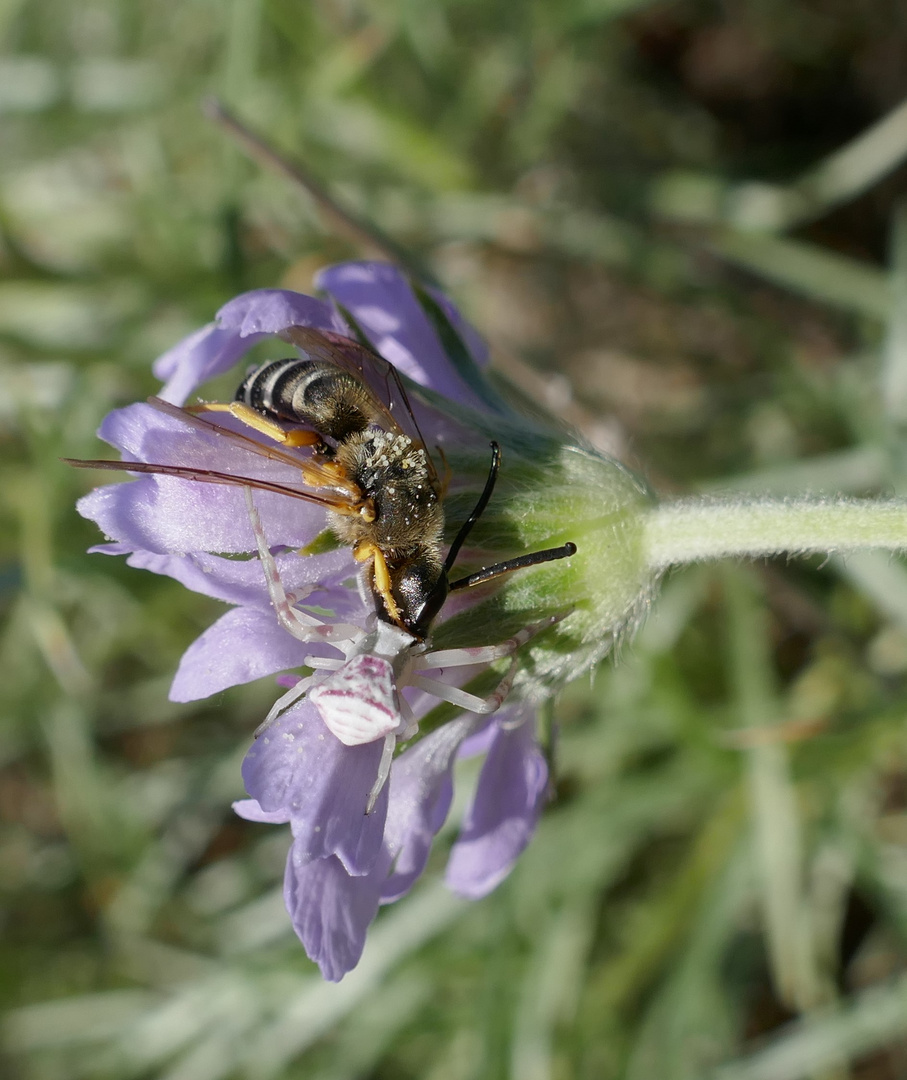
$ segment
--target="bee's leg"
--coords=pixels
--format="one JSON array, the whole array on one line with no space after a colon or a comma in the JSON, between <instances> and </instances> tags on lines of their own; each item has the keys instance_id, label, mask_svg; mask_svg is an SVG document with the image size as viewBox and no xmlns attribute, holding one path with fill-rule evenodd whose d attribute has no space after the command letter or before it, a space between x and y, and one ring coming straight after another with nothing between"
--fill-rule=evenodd
<instances>
[{"instance_id":1,"label":"bee's leg","mask_svg":"<svg viewBox=\"0 0 907 1080\"><path fill-rule=\"evenodd\" d=\"M308 468L306 459L302 458L292 463L300 470L305 483L315 488L333 486L346 493L353 501L349 506L340 505L332 507L337 513L362 516L369 522L375 519L371 500L363 500L357 486L350 481L344 469L334 461L321 459L321 453L327 449L320 434L312 430L294 428L288 429L244 403L235 401L230 403L212 402L188 406L175 412L185 412L195 415L205 412L227 412L247 426L269 438L284 448L313 447L319 458L317 470ZM164 408L166 403L157 402L156 407L169 411L172 407ZM325 474L330 474L326 484Z\"/></svg>"},{"instance_id":2,"label":"bee's leg","mask_svg":"<svg viewBox=\"0 0 907 1080\"><path fill-rule=\"evenodd\" d=\"M329 642L354 640L362 636L361 629L350 624L328 624L294 609L290 602L282 583L274 558L270 551L250 487L243 487L244 494L250 521L256 540L271 602L280 625L301 642L325 641Z\"/></svg>"},{"instance_id":3,"label":"bee's leg","mask_svg":"<svg viewBox=\"0 0 907 1080\"><path fill-rule=\"evenodd\" d=\"M476 647L467 647L423 653L413 661L413 669L418 670L467 666L472 664L489 663L511 655L538 633L559 621L563 616L558 615L549 617L541 622L528 626L510 638L496 645Z\"/></svg>"},{"instance_id":4,"label":"bee's leg","mask_svg":"<svg viewBox=\"0 0 907 1080\"><path fill-rule=\"evenodd\" d=\"M289 430L267 416L243 402L234 401L227 403L218 402L204 403L185 407L185 411L196 414L203 412L228 412L247 426L270 438L282 446L291 447L312 446L322 442L322 438L317 432L294 428Z\"/></svg>"},{"instance_id":5,"label":"bee's leg","mask_svg":"<svg viewBox=\"0 0 907 1080\"><path fill-rule=\"evenodd\" d=\"M373 575L374 589L381 597L390 618L398 625L402 625L402 617L398 606L392 594L390 574L384 554L379 547L370 541L359 541L354 548L353 554L356 561L363 562L373 559Z\"/></svg>"},{"instance_id":6,"label":"bee's leg","mask_svg":"<svg viewBox=\"0 0 907 1080\"><path fill-rule=\"evenodd\" d=\"M365 812L367 815L371 813L380 794L390 774L397 737L393 732L385 737L376 780L368 796Z\"/></svg>"}]
</instances>

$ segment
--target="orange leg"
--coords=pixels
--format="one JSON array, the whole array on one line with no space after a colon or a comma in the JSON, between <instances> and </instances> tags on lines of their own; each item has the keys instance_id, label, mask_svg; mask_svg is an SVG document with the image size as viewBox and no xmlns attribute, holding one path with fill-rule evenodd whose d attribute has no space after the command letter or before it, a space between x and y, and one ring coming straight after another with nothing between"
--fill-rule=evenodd
<instances>
[{"instance_id":1,"label":"orange leg","mask_svg":"<svg viewBox=\"0 0 907 1080\"><path fill-rule=\"evenodd\" d=\"M276 422L244 403L235 401L230 403L211 402L186 407L186 411L194 413L210 412L228 412L247 426L272 439L280 445L288 447L298 447L314 445L321 442L321 437L317 432L301 429L286 429Z\"/></svg>"},{"instance_id":2,"label":"orange leg","mask_svg":"<svg viewBox=\"0 0 907 1080\"><path fill-rule=\"evenodd\" d=\"M391 579L385 556L379 547L372 542L363 540L358 542L353 550L354 558L360 562L367 562L369 558L373 560L373 577L375 590L379 593L383 600L388 614L392 620L402 627L402 615L391 591Z\"/></svg>"},{"instance_id":3,"label":"orange leg","mask_svg":"<svg viewBox=\"0 0 907 1080\"><path fill-rule=\"evenodd\" d=\"M184 411L194 414L209 412L227 412L245 425L269 438L283 448L293 449L306 446L315 446L323 441L319 433L305 429L286 429L280 424L242 402L208 402L184 407ZM305 483L314 488L342 488L356 501L347 506L331 503L330 508L340 514L360 517L369 524L376 518L372 499L364 499L357 486L350 481L342 467L335 462L322 460L317 454L310 461L296 460L288 462L299 468Z\"/></svg>"}]
</instances>

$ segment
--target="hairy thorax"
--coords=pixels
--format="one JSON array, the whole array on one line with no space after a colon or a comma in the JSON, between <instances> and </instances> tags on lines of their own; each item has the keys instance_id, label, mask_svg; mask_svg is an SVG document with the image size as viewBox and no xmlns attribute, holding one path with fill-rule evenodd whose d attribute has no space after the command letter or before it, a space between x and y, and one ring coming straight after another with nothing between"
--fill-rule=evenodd
<instances>
[{"instance_id":1,"label":"hairy thorax","mask_svg":"<svg viewBox=\"0 0 907 1080\"><path fill-rule=\"evenodd\" d=\"M331 528L344 543L354 544L361 540L368 540L380 547L390 559L403 558L415 550L439 552L444 521L442 505L424 449L405 435L392 433L372 427L349 438L337 448L335 460L347 476L357 484L365 497L371 499L375 508L375 520L369 524L359 517L331 515Z\"/></svg>"}]
</instances>

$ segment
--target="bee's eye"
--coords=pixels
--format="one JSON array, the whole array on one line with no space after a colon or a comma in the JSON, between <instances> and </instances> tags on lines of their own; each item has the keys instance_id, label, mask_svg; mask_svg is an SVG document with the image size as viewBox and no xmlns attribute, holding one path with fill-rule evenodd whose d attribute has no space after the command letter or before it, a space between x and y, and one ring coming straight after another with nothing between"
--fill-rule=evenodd
<instances>
[{"instance_id":1,"label":"bee's eye","mask_svg":"<svg viewBox=\"0 0 907 1080\"><path fill-rule=\"evenodd\" d=\"M432 623L440 611L448 595L448 585L446 573L429 562L414 562L405 568L395 583L394 596L400 608L404 623L411 633L421 639L427 637Z\"/></svg>"}]
</instances>

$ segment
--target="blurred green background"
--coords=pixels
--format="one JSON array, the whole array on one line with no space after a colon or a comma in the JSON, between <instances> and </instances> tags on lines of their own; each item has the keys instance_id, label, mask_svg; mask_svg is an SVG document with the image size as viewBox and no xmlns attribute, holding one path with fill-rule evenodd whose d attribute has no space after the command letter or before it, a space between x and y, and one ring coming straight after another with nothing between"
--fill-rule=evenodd
<instances>
[{"instance_id":1,"label":"blurred green background","mask_svg":"<svg viewBox=\"0 0 907 1080\"><path fill-rule=\"evenodd\" d=\"M431 267L492 343L499 366L668 494L707 491L906 493L907 463L907 9L897 0L676 0L387 0L366 5L355 0L1 0L0 5L0 577L3 623L0 645L0 1075L11 1080L326 1080L330 1078L728 1080L895 1080L907 1067L907 569L889 556L698 567L671 576L637 643L561 699L558 796L511 879L476 905L453 900L440 883L448 830L414 894L380 915L359 969L338 986L324 985L291 933L280 895L286 831L244 824L231 813L244 747L274 694L271 684L240 688L194 707L169 704L166 689L183 649L216 617L219 605L85 549L98 537L71 507L90 479L59 464L59 456L98 456L93 432L104 412L154 391L149 362L241 289L281 283L305 290L319 265L362 254L322 222L310 197L251 162L199 113L202 95L214 92Z\"/></svg>"}]
</instances>

